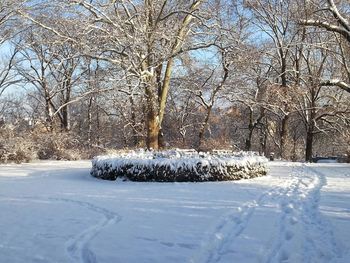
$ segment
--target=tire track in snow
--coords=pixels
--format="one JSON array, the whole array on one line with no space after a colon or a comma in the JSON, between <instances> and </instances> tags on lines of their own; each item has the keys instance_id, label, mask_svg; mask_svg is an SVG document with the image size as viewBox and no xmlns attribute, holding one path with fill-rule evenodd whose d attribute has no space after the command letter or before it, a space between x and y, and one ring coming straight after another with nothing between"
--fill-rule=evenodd
<instances>
[{"instance_id":1,"label":"tire track in snow","mask_svg":"<svg viewBox=\"0 0 350 263\"><path fill-rule=\"evenodd\" d=\"M49 198L49 200L60 202L70 203L75 204L88 209L99 214L102 214L104 218L99 222L95 225L91 226L67 242L67 246L66 249L70 257L77 262L84 263L98 263L96 256L90 248L89 243L90 245L91 240L95 238L104 228L110 225L119 223L122 218L119 214L98 206L92 204L88 202L74 200L70 199L60 198Z\"/></svg>"}]
</instances>

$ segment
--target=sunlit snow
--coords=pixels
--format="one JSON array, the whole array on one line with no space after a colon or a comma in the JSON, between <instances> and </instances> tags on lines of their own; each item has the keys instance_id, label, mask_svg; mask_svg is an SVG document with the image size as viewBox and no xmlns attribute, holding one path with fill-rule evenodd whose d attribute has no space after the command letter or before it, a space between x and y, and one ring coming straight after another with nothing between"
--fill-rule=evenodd
<instances>
[{"instance_id":1,"label":"sunlit snow","mask_svg":"<svg viewBox=\"0 0 350 263\"><path fill-rule=\"evenodd\" d=\"M42 162L29 164L0 166L0 263L57 262L136 262L199 262L350 262L350 166L346 164L308 164L271 162L268 176L253 179L230 182L184 183L142 183L115 181L105 181L93 178L89 174L91 163L87 161L70 162Z\"/></svg>"}]
</instances>

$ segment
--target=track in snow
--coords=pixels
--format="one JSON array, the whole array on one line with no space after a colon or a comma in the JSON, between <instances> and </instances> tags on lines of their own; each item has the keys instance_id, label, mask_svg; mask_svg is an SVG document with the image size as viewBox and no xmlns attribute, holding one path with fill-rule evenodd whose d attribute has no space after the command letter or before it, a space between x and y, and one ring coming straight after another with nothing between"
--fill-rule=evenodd
<instances>
[{"instance_id":1,"label":"track in snow","mask_svg":"<svg viewBox=\"0 0 350 263\"><path fill-rule=\"evenodd\" d=\"M290 261L307 262L330 262L341 255L340 251L338 251L331 225L322 215L319 209L320 196L321 188L327 184L325 175L316 171L305 164L300 167L295 167L291 175L296 181L290 185L286 194L280 197L280 205L281 215L279 221L279 228L277 237L275 239L273 247L265 261L266 263L285 262ZM296 256L291 244L295 235L301 235L301 243L302 251L301 255ZM296 240L294 245L298 245L299 240Z\"/></svg>"},{"instance_id":2,"label":"track in snow","mask_svg":"<svg viewBox=\"0 0 350 263\"><path fill-rule=\"evenodd\" d=\"M313 168L306 166L306 172L305 174L309 176L311 181L308 188L309 191L307 196L302 203L302 219L306 240L305 239L304 254L305 262L317 262L326 262L330 262L341 256L342 252L339 250L334 237L332 226L322 215L319 209L320 196L320 192L323 186L327 184L326 176ZM328 248L325 251L324 248Z\"/></svg>"},{"instance_id":3,"label":"track in snow","mask_svg":"<svg viewBox=\"0 0 350 263\"><path fill-rule=\"evenodd\" d=\"M33 196L26 196L11 198L0 195L4 201L9 199L11 200L24 201L45 202L49 201L54 202L69 203L77 205L102 215L103 219L96 224L91 226L70 240L66 244L66 250L68 254L75 262L84 263L98 263L96 256L90 248L89 244L104 228L110 225L119 223L122 218L119 214L98 206L92 204L88 202L75 200L71 199L61 198L48 198Z\"/></svg>"},{"instance_id":4,"label":"track in snow","mask_svg":"<svg viewBox=\"0 0 350 263\"><path fill-rule=\"evenodd\" d=\"M94 212L101 214L104 218L99 222L95 225L91 226L78 235L67 242L67 251L71 258L78 262L83 263L97 263L96 255L92 251L89 246L90 241L95 237L106 227L110 225L115 224L121 221L121 216L116 213L106 209L92 204L87 202L79 201L70 199L60 198L49 198L49 200L61 202L72 203L88 209Z\"/></svg>"},{"instance_id":5,"label":"track in snow","mask_svg":"<svg viewBox=\"0 0 350 263\"><path fill-rule=\"evenodd\" d=\"M285 190L282 188L277 188L266 191L255 200L247 202L236 210L230 212L222 217L213 231L209 234L209 238L205 241L200 250L191 260L191 262L206 263L220 262L222 256L231 252L230 246L244 231L255 212L257 208L263 206L267 201L272 199L276 196L284 194ZM292 182L288 181L283 184L288 184Z\"/></svg>"},{"instance_id":6,"label":"track in snow","mask_svg":"<svg viewBox=\"0 0 350 263\"><path fill-rule=\"evenodd\" d=\"M324 218L319 210L320 192L323 186L326 185L326 176L306 165L294 166L290 175L281 187L269 190L260 195L257 199L246 203L237 210L231 212L223 216L202 246L200 250L191 260L191 262L204 262L209 263L222 262L222 256L231 253L230 248L235 241L245 230L257 208L261 207L268 203L277 203L281 214L277 222L277 232L268 248L269 252L266 256L265 263L287 262L291 260L302 260L299 262L329 262L341 256L341 252L337 248L331 224ZM294 255L293 246L290 244L298 245L298 239L293 241L296 235L302 235L302 244L303 249L302 253L299 257Z\"/></svg>"}]
</instances>

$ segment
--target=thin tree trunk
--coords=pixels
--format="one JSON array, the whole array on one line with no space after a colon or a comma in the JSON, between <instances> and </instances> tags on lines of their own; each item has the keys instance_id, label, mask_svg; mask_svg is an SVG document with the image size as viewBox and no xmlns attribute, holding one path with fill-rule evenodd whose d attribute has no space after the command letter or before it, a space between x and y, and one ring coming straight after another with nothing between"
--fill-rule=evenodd
<instances>
[{"instance_id":1,"label":"thin tree trunk","mask_svg":"<svg viewBox=\"0 0 350 263\"><path fill-rule=\"evenodd\" d=\"M202 147L205 132L208 126L209 121L212 109L212 107L208 107L207 110L206 116L204 121L200 129L198 136L198 144L197 149L198 151L203 150Z\"/></svg>"},{"instance_id":2,"label":"thin tree trunk","mask_svg":"<svg viewBox=\"0 0 350 263\"><path fill-rule=\"evenodd\" d=\"M314 133L312 131L308 131L306 134L306 139L305 156L305 161L308 162L312 162L313 146L313 141Z\"/></svg>"},{"instance_id":3,"label":"thin tree trunk","mask_svg":"<svg viewBox=\"0 0 350 263\"><path fill-rule=\"evenodd\" d=\"M132 130L133 146L136 147L138 145L139 141L138 136L138 132L136 128L137 123L136 114L136 109L133 97L132 98L132 94L129 98L129 99L131 106L131 114Z\"/></svg>"},{"instance_id":4,"label":"thin tree trunk","mask_svg":"<svg viewBox=\"0 0 350 263\"><path fill-rule=\"evenodd\" d=\"M287 68L286 59L283 54L283 52L281 49L281 86L283 87L287 87Z\"/></svg>"},{"instance_id":5,"label":"thin tree trunk","mask_svg":"<svg viewBox=\"0 0 350 263\"><path fill-rule=\"evenodd\" d=\"M50 100L51 99L46 97L45 108L46 114L46 118L47 128L49 132L53 132L54 128L54 123L53 125L54 120L53 111L51 107Z\"/></svg>"},{"instance_id":6,"label":"thin tree trunk","mask_svg":"<svg viewBox=\"0 0 350 263\"><path fill-rule=\"evenodd\" d=\"M62 125L61 125L63 130L67 132L70 131L71 127L70 125L70 121L69 106L67 105L63 107L61 111L62 113Z\"/></svg>"},{"instance_id":7,"label":"thin tree trunk","mask_svg":"<svg viewBox=\"0 0 350 263\"><path fill-rule=\"evenodd\" d=\"M248 136L246 139L245 144L245 149L246 151L250 151L251 149L251 144L254 127L253 122L253 113L252 109L250 109L249 116L248 134Z\"/></svg>"},{"instance_id":8,"label":"thin tree trunk","mask_svg":"<svg viewBox=\"0 0 350 263\"><path fill-rule=\"evenodd\" d=\"M97 134L96 138L96 142L99 147L101 144L100 136L101 132L100 131L101 131L100 126L100 115L99 106L97 105L96 106L96 130L99 132L95 133ZM97 99L96 98L95 103L97 104Z\"/></svg>"},{"instance_id":9,"label":"thin tree trunk","mask_svg":"<svg viewBox=\"0 0 350 263\"><path fill-rule=\"evenodd\" d=\"M88 129L87 133L88 141L88 147L91 148L92 144L92 108L93 100L92 96L89 100L88 109L88 117L87 115L88 123Z\"/></svg>"},{"instance_id":10,"label":"thin tree trunk","mask_svg":"<svg viewBox=\"0 0 350 263\"><path fill-rule=\"evenodd\" d=\"M267 138L266 125L262 125L264 126L260 129L260 143L261 149L259 153L265 155L263 156L267 156L266 148L267 142Z\"/></svg>"},{"instance_id":11,"label":"thin tree trunk","mask_svg":"<svg viewBox=\"0 0 350 263\"><path fill-rule=\"evenodd\" d=\"M281 125L280 138L281 142L280 143L280 155L282 159L285 159L287 156L286 152L286 148L288 140L288 127L289 115L285 115L283 119L282 120Z\"/></svg>"},{"instance_id":12,"label":"thin tree trunk","mask_svg":"<svg viewBox=\"0 0 350 263\"><path fill-rule=\"evenodd\" d=\"M248 137L245 141L245 150L247 151L251 151L251 142L253 131L253 129L249 129Z\"/></svg>"},{"instance_id":13,"label":"thin tree trunk","mask_svg":"<svg viewBox=\"0 0 350 263\"><path fill-rule=\"evenodd\" d=\"M70 118L70 114L69 110L70 108L68 104L70 102L71 96L71 89L70 87L66 87L66 93L64 99L64 103L66 104L62 109L62 123L64 131L70 131L71 127Z\"/></svg>"}]
</instances>

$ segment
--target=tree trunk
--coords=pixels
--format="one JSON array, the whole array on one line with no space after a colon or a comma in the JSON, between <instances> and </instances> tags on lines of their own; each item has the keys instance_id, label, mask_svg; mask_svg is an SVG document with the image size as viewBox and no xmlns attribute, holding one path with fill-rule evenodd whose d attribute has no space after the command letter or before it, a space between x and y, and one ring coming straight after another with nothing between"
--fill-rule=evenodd
<instances>
[{"instance_id":1,"label":"tree trunk","mask_svg":"<svg viewBox=\"0 0 350 263\"><path fill-rule=\"evenodd\" d=\"M99 107L100 106L96 105L96 131L99 131L95 134L97 135L96 138L96 142L99 147L101 144L100 133L101 135L100 122L100 112ZM96 97L95 102L97 105L97 99Z\"/></svg>"},{"instance_id":2,"label":"tree trunk","mask_svg":"<svg viewBox=\"0 0 350 263\"><path fill-rule=\"evenodd\" d=\"M251 138L250 140L251 136L251 132L249 130L249 134L248 137L245 141L245 151L250 151L251 149Z\"/></svg>"},{"instance_id":3,"label":"tree trunk","mask_svg":"<svg viewBox=\"0 0 350 263\"><path fill-rule=\"evenodd\" d=\"M264 126L260 129L260 148L261 146L259 154L264 154L262 155L267 156L266 146L267 144L267 133L265 129L266 129L266 125L262 125Z\"/></svg>"},{"instance_id":4,"label":"tree trunk","mask_svg":"<svg viewBox=\"0 0 350 263\"><path fill-rule=\"evenodd\" d=\"M198 143L197 150L199 151L203 150L202 147L205 132L208 126L209 121L211 113L212 107L208 107L207 110L206 116L204 121L200 129L198 136Z\"/></svg>"},{"instance_id":5,"label":"tree trunk","mask_svg":"<svg viewBox=\"0 0 350 263\"><path fill-rule=\"evenodd\" d=\"M159 135L160 127L159 118L158 103L156 95L155 88L154 90L155 85L151 85L147 87L146 86L147 106L147 116L146 123L147 133L147 137L146 144L148 149L158 150L159 148Z\"/></svg>"},{"instance_id":6,"label":"tree trunk","mask_svg":"<svg viewBox=\"0 0 350 263\"><path fill-rule=\"evenodd\" d=\"M201 4L203 0L197 0L192 3L189 11L183 20L180 28L176 36L174 45L172 47L171 54L174 55L179 52L183 45L186 37L190 29L189 26L194 17L192 14ZM162 123L164 116L168 93L170 86L170 82L174 64L175 60L174 56L171 56L166 65L162 87L159 102L159 120L160 124Z\"/></svg>"},{"instance_id":7,"label":"tree trunk","mask_svg":"<svg viewBox=\"0 0 350 263\"><path fill-rule=\"evenodd\" d=\"M147 121L147 142L146 140L147 148L149 149L158 150L159 148L159 122L159 118L156 110L148 108Z\"/></svg>"},{"instance_id":8,"label":"tree trunk","mask_svg":"<svg viewBox=\"0 0 350 263\"><path fill-rule=\"evenodd\" d=\"M132 94L129 98L130 103L131 107L131 114L132 130L133 146L136 147L139 143L139 139L138 132L136 126L137 126L136 109L134 101Z\"/></svg>"},{"instance_id":9,"label":"tree trunk","mask_svg":"<svg viewBox=\"0 0 350 263\"><path fill-rule=\"evenodd\" d=\"M91 148L92 144L92 113L93 98L91 97L89 100L88 109L88 113L87 111L88 115L87 117L88 121L88 129L87 133L88 141L88 147Z\"/></svg>"},{"instance_id":10,"label":"tree trunk","mask_svg":"<svg viewBox=\"0 0 350 263\"><path fill-rule=\"evenodd\" d=\"M312 162L313 143L313 141L314 133L311 131L307 131L306 136L306 140L305 157L305 161L308 162Z\"/></svg>"},{"instance_id":11,"label":"tree trunk","mask_svg":"<svg viewBox=\"0 0 350 263\"><path fill-rule=\"evenodd\" d=\"M287 69L286 58L284 57L282 49L281 50L281 57L282 55L281 60L281 86L283 87L287 87Z\"/></svg>"},{"instance_id":12,"label":"tree trunk","mask_svg":"<svg viewBox=\"0 0 350 263\"><path fill-rule=\"evenodd\" d=\"M305 154L305 161L307 162L311 162L312 160L313 145L314 133L315 126L316 108L316 100L317 96L316 95L316 90L317 90L314 86L311 92L311 98L312 98L309 112L308 119L307 117L308 122L306 125L306 135Z\"/></svg>"},{"instance_id":13,"label":"tree trunk","mask_svg":"<svg viewBox=\"0 0 350 263\"><path fill-rule=\"evenodd\" d=\"M67 105L63 107L61 111L62 113L62 124L61 126L63 130L67 132L70 131L71 125L70 126L70 121L69 106Z\"/></svg>"},{"instance_id":14,"label":"tree trunk","mask_svg":"<svg viewBox=\"0 0 350 263\"><path fill-rule=\"evenodd\" d=\"M54 118L53 111L50 104L50 99L48 98L46 98L45 107L46 114L46 118L47 128L49 132L53 132L54 128Z\"/></svg>"},{"instance_id":15,"label":"tree trunk","mask_svg":"<svg viewBox=\"0 0 350 263\"><path fill-rule=\"evenodd\" d=\"M161 149L165 147L165 140L163 131L162 127L160 127L158 137L158 145L160 149L161 147Z\"/></svg>"},{"instance_id":16,"label":"tree trunk","mask_svg":"<svg viewBox=\"0 0 350 263\"><path fill-rule=\"evenodd\" d=\"M245 142L245 149L246 151L250 151L251 149L251 145L252 137L254 129L253 120L253 111L254 110L250 109L249 116L248 134L248 136Z\"/></svg>"},{"instance_id":17,"label":"tree trunk","mask_svg":"<svg viewBox=\"0 0 350 263\"><path fill-rule=\"evenodd\" d=\"M289 115L285 115L283 119L282 120L281 124L280 137L280 155L282 159L286 159L287 155L286 152L286 148L288 140L288 125Z\"/></svg>"},{"instance_id":18,"label":"tree trunk","mask_svg":"<svg viewBox=\"0 0 350 263\"><path fill-rule=\"evenodd\" d=\"M184 133L180 133L182 140L182 147L184 148L186 145L186 134Z\"/></svg>"}]
</instances>

